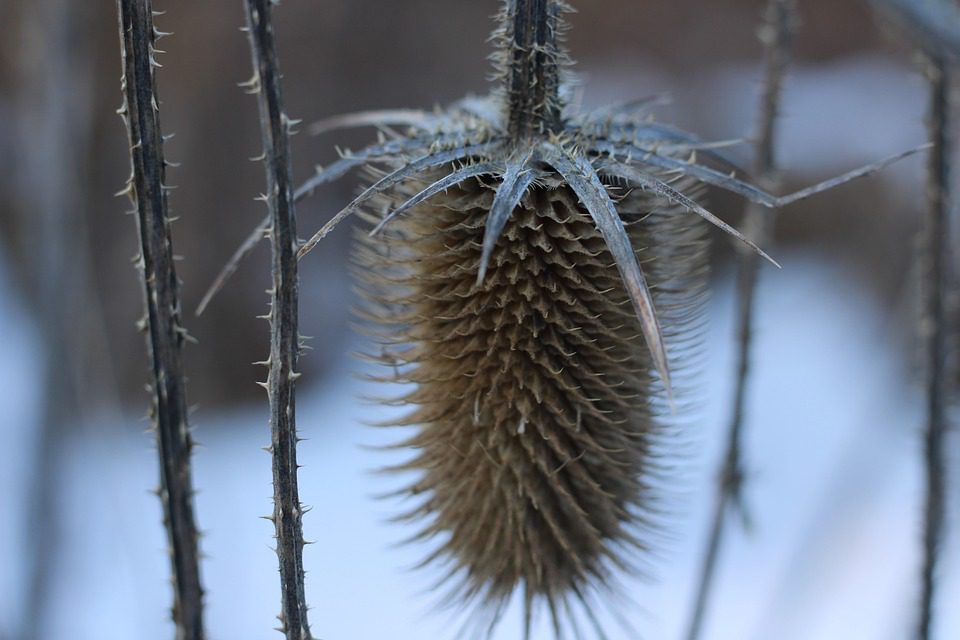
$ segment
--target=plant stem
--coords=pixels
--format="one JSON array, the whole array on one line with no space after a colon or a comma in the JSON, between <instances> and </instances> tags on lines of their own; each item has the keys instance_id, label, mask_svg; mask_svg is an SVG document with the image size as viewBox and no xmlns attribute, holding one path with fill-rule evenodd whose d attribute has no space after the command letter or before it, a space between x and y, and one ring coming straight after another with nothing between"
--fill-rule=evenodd
<instances>
[{"instance_id":1,"label":"plant stem","mask_svg":"<svg viewBox=\"0 0 960 640\"><path fill-rule=\"evenodd\" d=\"M312 638L308 623L303 564L302 506L299 502L296 451L295 390L296 370L299 352L298 317L298 291L296 219L291 182L291 159L289 151L289 120L283 108L279 65L275 47L271 16L272 0L245 0L247 20L254 70L251 86L258 96L266 176L268 189L266 198L272 217L271 237L273 281L270 318L271 330L270 368L267 384L270 403L271 449L273 464L274 504L273 521L275 526L281 583L282 630L288 640L308 640Z\"/></svg>"},{"instance_id":2,"label":"plant stem","mask_svg":"<svg viewBox=\"0 0 960 640\"><path fill-rule=\"evenodd\" d=\"M928 174L928 210L925 222L924 309L923 335L927 360L926 410L927 414L924 454L926 477L926 498L923 543L923 562L921 578L921 605L917 639L926 640L932 637L933 613L937 562L943 534L946 484L946 464L943 442L946 432L947 366L946 362L947 330L946 307L949 230L949 210L952 204L950 187L951 173L949 161L951 155L950 78L946 63L940 59L932 59L929 65L931 94L929 129L933 148L930 155Z\"/></svg>"},{"instance_id":3,"label":"plant stem","mask_svg":"<svg viewBox=\"0 0 960 640\"><path fill-rule=\"evenodd\" d=\"M128 127L133 170L127 190L137 209L141 249L141 264L147 311L145 322L153 368L154 417L161 465L161 483L160 492L174 573L174 600L173 615L177 640L201 640L204 636L202 620L203 592L200 579L197 532L194 519L190 456L192 445L188 424L181 353L185 332L180 321L179 285L175 271L165 185L165 167L153 69L157 31L153 28L151 0L118 0L124 69L123 84L125 102L122 112Z\"/></svg>"},{"instance_id":4,"label":"plant stem","mask_svg":"<svg viewBox=\"0 0 960 640\"><path fill-rule=\"evenodd\" d=\"M513 0L506 17L508 21L506 33L509 45L506 83L507 99L508 129L511 139L515 141L525 140L535 135L560 131L562 106L559 98L560 68L563 55L559 48L558 35L561 8L557 0Z\"/></svg>"},{"instance_id":5,"label":"plant stem","mask_svg":"<svg viewBox=\"0 0 960 640\"><path fill-rule=\"evenodd\" d=\"M743 516L743 460L742 447L745 403L749 373L756 286L758 277L759 261L757 254L740 246L738 256L737 297L737 355L732 414L729 424L726 449L720 469L712 522L699 579L693 610L686 638L690 640L699 638L716 571L716 565L725 531L728 514L732 508L739 509ZM796 23L796 0L770 0L766 9L765 21L759 34L765 48L764 76L759 125L754 144L755 156L754 172L760 185L767 191L776 191L777 173L775 160L776 138L776 123L785 72L790 60L790 46ZM757 205L749 205L745 213L744 236L762 247L769 239L775 213L763 211Z\"/></svg>"},{"instance_id":6,"label":"plant stem","mask_svg":"<svg viewBox=\"0 0 960 640\"><path fill-rule=\"evenodd\" d=\"M22 227L30 233L25 245L34 248L25 254L27 288L34 297L34 311L44 347L43 372L43 405L35 428L36 442L31 458L27 517L23 518L25 574L21 586L26 598L16 637L25 640L45 635L44 624L48 618L53 579L62 563L63 523L56 497L64 479L64 446L74 427L82 426L86 386L82 382L97 378L96 372L85 370L83 380L75 375L81 359L75 349L79 323L76 314L64 314L63 309L92 308L85 241L85 202L81 167L90 143L91 111L90 88L93 76L86 35L90 26L90 6L68 0L36 0L24 6L21 41L27 46L18 57L20 87L17 125L10 130L19 133L18 176L13 177Z\"/></svg>"}]
</instances>

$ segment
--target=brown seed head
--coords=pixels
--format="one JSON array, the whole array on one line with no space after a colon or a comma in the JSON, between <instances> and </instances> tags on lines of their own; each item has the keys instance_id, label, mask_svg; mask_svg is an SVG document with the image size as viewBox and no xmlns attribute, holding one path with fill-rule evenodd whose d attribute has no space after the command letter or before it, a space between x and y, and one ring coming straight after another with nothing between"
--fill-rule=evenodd
<instances>
[{"instance_id":1,"label":"brown seed head","mask_svg":"<svg viewBox=\"0 0 960 640\"><path fill-rule=\"evenodd\" d=\"M517 588L523 588L528 620L540 605L548 608L558 634L577 623L569 608L605 587L616 568L628 568L651 540L643 532L656 523L658 453L662 448L663 406L648 349L612 257L601 234L570 188L556 180L527 191L497 242L485 280L477 282L485 228L497 185L473 178L409 212L384 234L364 238L356 253L367 302L365 312L382 344L376 355L397 374L392 379L414 385L403 400L414 407L399 423L420 428L405 444L417 453L397 470L420 472L408 493L424 498L406 517L426 521L420 537L442 539L426 562L447 562L455 599L477 602L487 611L499 612ZM676 371L681 371L683 342L695 334L705 286L706 226L698 219L636 192L618 201L631 240L646 272L665 326ZM412 182L401 189L411 196L427 185ZM372 213L366 217L375 224L381 217Z\"/></svg>"}]
</instances>

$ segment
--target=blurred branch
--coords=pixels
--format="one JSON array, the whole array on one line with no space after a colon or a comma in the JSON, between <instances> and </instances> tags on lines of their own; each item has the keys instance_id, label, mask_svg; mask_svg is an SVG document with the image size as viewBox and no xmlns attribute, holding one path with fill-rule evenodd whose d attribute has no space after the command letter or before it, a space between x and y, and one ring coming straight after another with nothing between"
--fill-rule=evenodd
<instances>
[{"instance_id":1,"label":"blurred branch","mask_svg":"<svg viewBox=\"0 0 960 640\"><path fill-rule=\"evenodd\" d=\"M249 87L258 97L267 184L266 201L270 209L272 220L271 232L273 285L271 292L271 344L267 387L270 401L271 449L273 464L274 505L273 518L276 534L282 597L281 629L288 640L308 640L312 638L308 623L303 564L302 506L299 500L296 451L295 390L296 370L299 351L298 318L298 288L296 220L291 175L291 160L289 150L289 121L282 104L281 77L273 34L271 0L245 0L247 21L254 71Z\"/></svg>"},{"instance_id":2,"label":"blurred branch","mask_svg":"<svg viewBox=\"0 0 960 640\"><path fill-rule=\"evenodd\" d=\"M927 54L926 70L930 85L929 136L932 144L927 177L928 207L924 222L922 268L923 302L921 331L926 359L926 387L925 391L926 425L924 444L924 459L926 494L924 513L920 608L916 632L918 640L929 640L933 635L936 571L944 532L947 473L947 463L944 444L947 428L948 379L947 344L949 306L950 210L953 205L950 162L953 152L952 140L950 68L960 55L960 7L952 0L870 0L877 9L901 23L916 46Z\"/></svg>"},{"instance_id":3,"label":"blurred branch","mask_svg":"<svg viewBox=\"0 0 960 640\"><path fill-rule=\"evenodd\" d=\"M729 513L735 508L748 521L743 503L743 481L744 477L742 445L744 424L744 408L750 364L754 307L759 264L759 255L738 243L737 316L737 334L738 344L732 414L728 431L726 451L720 468L712 522L702 566L687 636L687 640L696 640L700 635L715 576L717 563ZM791 43L797 22L795 0L769 0L759 36L765 47L763 88L758 129L754 142L755 156L754 172L760 186L766 191L776 193L778 179L775 159L776 139L776 124L785 73L790 60ZM750 204L745 213L744 236L761 247L768 242L776 211L765 211L755 204Z\"/></svg>"},{"instance_id":4,"label":"blurred branch","mask_svg":"<svg viewBox=\"0 0 960 640\"><path fill-rule=\"evenodd\" d=\"M61 558L61 529L56 494L61 479L63 444L70 424L76 424L83 400L81 379L73 376L79 363L72 339L81 320L63 309L78 309L90 291L87 268L85 240L83 187L77 169L89 145L91 66L87 53L86 27L89 7L69 0L37 0L26 5L21 26L30 50L18 58L20 93L17 128L20 158L17 199L21 220L27 232L27 290L34 294L34 311L44 348L42 402L28 486L28 515L23 520L27 534L25 589L27 599L18 634L23 640L42 636L54 570Z\"/></svg>"},{"instance_id":5,"label":"blurred branch","mask_svg":"<svg viewBox=\"0 0 960 640\"><path fill-rule=\"evenodd\" d=\"M128 128L133 171L126 190L136 207L141 247L140 259L147 312L144 323L149 336L148 345L153 367L153 415L157 435L161 472L160 492L174 573L174 600L173 615L178 640L201 640L204 636L202 620L203 591L200 580L197 531L195 525L190 460L192 441L189 431L181 352L186 333L180 322L179 284L175 271L167 202L167 188L164 184L165 171L154 74L157 37L163 35L153 27L152 0L118 0L124 73L122 82L125 100L121 111Z\"/></svg>"},{"instance_id":6,"label":"blurred branch","mask_svg":"<svg viewBox=\"0 0 960 640\"><path fill-rule=\"evenodd\" d=\"M926 498L923 541L923 563L921 575L921 605L917 639L926 640L932 637L933 613L935 595L937 563L943 536L946 493L946 458L943 445L947 427L946 408L948 398L946 353L947 347L947 279L950 233L949 217L952 204L950 159L953 154L950 89L950 76L947 63L941 59L931 59L928 69L930 81L930 100L929 133L934 146L930 156L928 172L928 211L925 219L923 281L925 285L922 330L926 354L926 400L927 422L924 451L926 478Z\"/></svg>"}]
</instances>

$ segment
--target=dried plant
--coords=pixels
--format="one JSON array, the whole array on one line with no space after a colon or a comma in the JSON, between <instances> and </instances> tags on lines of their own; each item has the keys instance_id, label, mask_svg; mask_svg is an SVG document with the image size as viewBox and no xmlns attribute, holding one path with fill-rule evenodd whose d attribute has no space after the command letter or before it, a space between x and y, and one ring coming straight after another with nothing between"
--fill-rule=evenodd
<instances>
[{"instance_id":1,"label":"dried plant","mask_svg":"<svg viewBox=\"0 0 960 640\"><path fill-rule=\"evenodd\" d=\"M767 208L777 208L878 170L916 149L780 198L741 179L721 149L730 142L712 143L649 119L646 100L576 114L563 99L570 62L563 45L565 3L558 0L506 0L498 18L494 56L496 88L489 97L464 99L440 111L392 110L338 116L314 125L314 132L373 125L381 130L379 141L322 169L291 195L286 178L272 175L289 162L285 144L277 148L283 117L274 75L275 103L260 95L274 210L236 252L200 305L202 310L247 253L272 227L275 271L293 268L277 256L290 250L294 202L356 168L364 168L371 184L297 250L302 258L341 222L355 213L371 229L357 242L356 261L366 300L361 313L380 345L372 357L390 369L385 380L410 384L413 390L388 402L413 408L393 425L417 426L416 435L396 446L415 449L415 457L391 470L417 473L417 479L399 493L421 501L401 518L425 523L416 538L440 540L424 563L446 566L447 603L472 605L466 623L478 633L492 633L513 593L522 591L526 638L532 633L534 618L545 610L556 637L581 634L585 622L599 638L605 635L595 608L610 604L617 572L641 570L664 509L656 491L664 479L669 412L682 392L699 339L706 272L707 232L712 224L769 260L755 243L708 211L701 203L707 186L720 187ZM273 311L295 308L295 272L288 271L285 282L275 282ZM270 66L267 42L253 42L261 81ZM289 606L304 613L301 572L298 583ZM279 240L278 214L290 224Z\"/></svg>"},{"instance_id":2,"label":"dried plant","mask_svg":"<svg viewBox=\"0 0 960 640\"><path fill-rule=\"evenodd\" d=\"M566 3L550 0L511 0L504 4L494 36L497 89L487 98L466 98L443 112L379 111L338 117L315 125L316 132L367 124L385 131L378 142L323 169L297 191L300 196L358 166L368 166L372 184L300 248L301 257L354 212L373 227L356 252L367 304L363 315L373 322L382 350L372 356L394 372L386 379L414 384L414 391L393 401L415 407L398 424L419 426L417 434L400 446L416 449L415 458L395 469L421 474L404 493L425 498L403 518L427 521L418 538L443 538L425 562L448 565L449 602L474 602L492 630L514 590L522 589L528 637L536 610L547 609L557 638L587 619L602 637L594 610L597 593L610 587L615 568L634 570L638 554L648 548L659 508L655 488L662 476L661 447L666 425L664 395L672 403L671 370L678 370L696 344L705 273L706 220L767 258L757 246L698 203L705 184L723 188L767 207L779 207L879 169L909 152L780 199L716 167L734 168L719 150L726 143L706 143L691 134L648 120L643 100L579 115L568 109L561 95L569 60L562 44ZM714 165L698 163L698 153Z\"/></svg>"},{"instance_id":3,"label":"dried plant","mask_svg":"<svg viewBox=\"0 0 960 640\"><path fill-rule=\"evenodd\" d=\"M124 104L120 111L128 127L132 165L132 174L125 190L136 207L141 246L138 261L144 287L146 311L143 326L147 333L153 371L153 398L152 415L157 438L161 473L160 495L173 568L174 598L173 614L177 640L199 640L203 638L203 591L200 580L198 538L194 515L190 455L193 444L189 429L181 352L186 333L180 321L179 283L175 271L165 181L165 167L154 74L157 39L163 35L153 27L152 0L118 0L123 67Z\"/></svg>"},{"instance_id":4,"label":"dried plant","mask_svg":"<svg viewBox=\"0 0 960 640\"><path fill-rule=\"evenodd\" d=\"M78 416L88 409L85 393L101 381L102 372L83 365L75 350L77 314L64 314L63 309L96 309L89 301L97 296L90 279L84 189L83 178L76 168L90 148L92 109L86 88L92 86L94 75L86 40L80 36L90 25L89 6L63 0L37 0L29 4L21 19L22 40L46 43L17 59L20 104L15 115L16 144L17 166L8 166L15 175L13 194L23 227L31 231L29 244L37 249L27 254L27 289L34 294L44 352L42 397L58 400L44 403L36 425L36 444L31 455L28 499L29 513L21 520L28 550L23 556L28 568L20 585L26 597L19 628L8 637L27 639L39 636L51 602L57 567L63 564L62 516L57 508L59 489L69 472L65 470L66 440Z\"/></svg>"},{"instance_id":5,"label":"dried plant","mask_svg":"<svg viewBox=\"0 0 960 640\"><path fill-rule=\"evenodd\" d=\"M931 59L928 70L931 93L929 124L930 135L934 145L928 171L928 210L924 223L924 313L923 334L927 362L926 381L926 403L927 422L924 441L924 457L926 493L924 512L923 557L920 604L916 637L920 640L928 640L933 637L933 629L937 566L944 537L947 488L947 456L944 445L948 426L947 413L948 398L947 337L949 332L947 306L950 242L951 177L950 160L953 148L950 109L950 73L943 59Z\"/></svg>"},{"instance_id":6,"label":"dried plant","mask_svg":"<svg viewBox=\"0 0 960 640\"><path fill-rule=\"evenodd\" d=\"M932 148L927 171L927 212L923 221L921 266L923 295L921 333L925 358L925 397L926 425L923 450L926 496L924 505L919 607L915 637L919 640L928 640L933 637L938 563L945 534L948 472L945 442L948 428L949 379L948 348L951 321L948 300L951 288L951 211L953 207L951 158L954 154L951 88L952 69L960 55L960 7L950 0L872 0L872 4L886 15L893 18L924 56L924 71L930 85L930 104L927 124Z\"/></svg>"},{"instance_id":7,"label":"dried plant","mask_svg":"<svg viewBox=\"0 0 960 640\"><path fill-rule=\"evenodd\" d=\"M744 411L749 373L756 286L760 264L755 253L742 250L738 255L736 336L737 349L733 403L727 438L727 445L719 467L717 492L712 520L687 635L688 640L695 640L700 637L725 529L732 511L737 511L748 522L743 495L744 467L742 445L745 418ZM779 112L783 82L790 56L791 41L797 21L795 0L769 0L760 33L765 49L760 115L754 140L754 176L765 188L776 189L778 181L776 162L776 121ZM744 223L745 235L758 244L765 245L773 225L773 212L765 212L753 203L746 210Z\"/></svg>"},{"instance_id":8,"label":"dried plant","mask_svg":"<svg viewBox=\"0 0 960 640\"><path fill-rule=\"evenodd\" d=\"M281 630L288 640L310 640L304 581L302 517L304 509L299 500L295 406L295 381L299 375L296 371L300 345L298 330L298 292L296 219L291 182L291 161L289 149L289 128L292 124L283 107L280 72L272 25L272 4L270 0L246 0L245 5L254 73L247 87L258 96L267 191L263 199L271 210L272 282L269 319L271 330L270 356L265 364L270 368L266 385L270 401L271 451L273 464L274 510L271 519L275 526L281 585Z\"/></svg>"}]
</instances>

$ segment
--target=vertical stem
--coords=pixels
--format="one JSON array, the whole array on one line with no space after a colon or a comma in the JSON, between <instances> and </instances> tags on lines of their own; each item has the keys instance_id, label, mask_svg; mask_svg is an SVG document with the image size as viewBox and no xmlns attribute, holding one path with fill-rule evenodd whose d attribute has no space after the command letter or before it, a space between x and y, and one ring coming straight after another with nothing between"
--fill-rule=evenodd
<instances>
[{"instance_id":1,"label":"vertical stem","mask_svg":"<svg viewBox=\"0 0 960 640\"><path fill-rule=\"evenodd\" d=\"M281 583L282 629L288 640L308 640L312 638L308 623L303 564L302 508L298 493L295 408L295 385L299 346L298 323L298 292L296 220L291 182L291 160L289 150L289 120L283 108L280 74L271 18L272 0L245 0L254 74L250 85L258 97L266 176L268 189L266 198L272 217L271 233L273 286L271 292L271 344L267 385L270 402L271 448L273 465L274 503L273 521L275 526Z\"/></svg>"},{"instance_id":2,"label":"vertical stem","mask_svg":"<svg viewBox=\"0 0 960 640\"><path fill-rule=\"evenodd\" d=\"M925 223L924 310L923 334L927 363L926 400L927 422L924 451L926 478L926 498L923 543L923 563L921 575L921 605L917 636L918 640L928 640L932 635L937 561L943 533L945 502L946 463L943 445L946 429L947 376L946 353L946 305L949 228L949 210L951 206L950 181L950 85L947 65L943 60L933 59L929 65L931 95L929 129L933 148L930 156L928 174L928 193L929 205Z\"/></svg>"},{"instance_id":3,"label":"vertical stem","mask_svg":"<svg viewBox=\"0 0 960 640\"><path fill-rule=\"evenodd\" d=\"M507 21L506 37L508 49L507 56L507 100L508 130L512 140L521 141L536 135L558 131L560 127L562 106L559 98L560 70L563 54L559 48L558 35L561 8L557 0L512 0L506 17Z\"/></svg>"},{"instance_id":4,"label":"vertical stem","mask_svg":"<svg viewBox=\"0 0 960 640\"><path fill-rule=\"evenodd\" d=\"M31 230L27 286L36 297L35 311L45 350L42 408L36 430L36 443L30 466L28 512L23 521L26 545L22 553L28 567L22 585L27 598L16 637L24 640L43 636L53 578L61 563L62 525L55 498L63 480L63 448L70 427L82 421L83 398L80 380L73 374L79 362L76 354L77 318L73 313L68 317L62 310L89 306L90 291L84 239L85 201L80 170L89 144L92 68L88 50L89 6L69 0L36 0L24 6L22 43L27 47L19 57L20 100L16 130L19 135L19 175L14 178L24 228Z\"/></svg>"},{"instance_id":5,"label":"vertical stem","mask_svg":"<svg viewBox=\"0 0 960 640\"><path fill-rule=\"evenodd\" d=\"M181 353L185 332L180 321L179 285L175 271L168 213L163 153L154 75L156 31L152 21L153 14L151 0L118 0L124 69L123 84L125 103L122 111L128 127L133 171L127 190L137 209L141 249L141 263L147 311L145 321L153 369L153 409L161 467L161 497L173 566L175 595L173 611L177 640L200 640L204 637L202 621L202 590L199 570L197 533L194 518L190 457L192 442L189 432Z\"/></svg>"},{"instance_id":6,"label":"vertical stem","mask_svg":"<svg viewBox=\"0 0 960 640\"><path fill-rule=\"evenodd\" d=\"M732 508L743 510L742 490L744 477L742 448L745 401L749 374L756 286L758 277L759 261L757 254L740 246L738 256L737 297L737 358L732 412L728 430L727 444L719 474L713 517L686 639L693 640L699 639L715 575L728 515ZM776 124L785 73L789 63L791 42L796 23L796 0L769 0L764 21L759 34L765 48L764 78L759 123L754 145L755 159L754 172L761 186L769 191L776 191L777 171L775 159L776 139ZM775 213L762 211L757 205L752 204L747 207L744 224L744 234L761 247L769 238Z\"/></svg>"}]
</instances>

